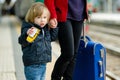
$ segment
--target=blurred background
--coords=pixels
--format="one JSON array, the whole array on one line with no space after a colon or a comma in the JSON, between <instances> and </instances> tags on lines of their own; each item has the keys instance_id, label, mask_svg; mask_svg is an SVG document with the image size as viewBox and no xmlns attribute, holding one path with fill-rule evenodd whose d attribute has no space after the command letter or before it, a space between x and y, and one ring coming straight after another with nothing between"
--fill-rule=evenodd
<instances>
[{"instance_id":1,"label":"blurred background","mask_svg":"<svg viewBox=\"0 0 120 80\"><path fill-rule=\"evenodd\" d=\"M106 57L106 80L120 80L120 0L88 0L87 6L88 8L89 17L89 21L86 22L85 27L85 35L87 35L91 37L93 41L101 43L105 46L107 52ZM25 80L23 69L24 69L22 61L22 54L20 45L18 43L18 38L20 34L21 24L21 23L24 19L26 13L28 9L31 5L33 3L36 1L40 1L38 0L0 0L0 80ZM58 41L54 42L52 42L52 49L53 55L52 53L53 59L52 57L52 62L47 65L47 71L46 80L50 80L50 75L55 62L60 53L60 49Z\"/></svg>"}]
</instances>

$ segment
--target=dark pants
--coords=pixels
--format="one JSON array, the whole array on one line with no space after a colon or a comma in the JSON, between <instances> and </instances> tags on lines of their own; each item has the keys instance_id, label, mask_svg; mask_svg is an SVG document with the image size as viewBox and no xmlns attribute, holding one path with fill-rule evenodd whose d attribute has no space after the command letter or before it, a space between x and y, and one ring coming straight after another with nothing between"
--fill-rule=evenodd
<instances>
[{"instance_id":1,"label":"dark pants","mask_svg":"<svg viewBox=\"0 0 120 80\"><path fill-rule=\"evenodd\" d=\"M61 80L62 76L63 78L63 80L72 80L73 71L75 63L76 54L78 51L79 43L82 30L83 25L83 21L79 21L67 20L66 22L62 22L58 23L59 30L58 37L60 45L61 50L61 54L59 58L57 60L54 66L54 68L52 74L52 80Z\"/></svg>"}]
</instances>

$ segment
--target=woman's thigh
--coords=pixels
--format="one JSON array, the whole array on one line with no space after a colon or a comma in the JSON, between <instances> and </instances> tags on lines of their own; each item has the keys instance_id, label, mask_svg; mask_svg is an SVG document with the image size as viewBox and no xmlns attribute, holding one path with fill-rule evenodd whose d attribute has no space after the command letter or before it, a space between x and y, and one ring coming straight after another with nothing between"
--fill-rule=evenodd
<instances>
[{"instance_id":1,"label":"woman's thigh","mask_svg":"<svg viewBox=\"0 0 120 80\"><path fill-rule=\"evenodd\" d=\"M83 30L83 25L84 25L83 21L72 21L73 32L74 40L74 52L75 54L78 50L80 40L81 34Z\"/></svg>"},{"instance_id":2,"label":"woman's thigh","mask_svg":"<svg viewBox=\"0 0 120 80\"><path fill-rule=\"evenodd\" d=\"M68 19L66 22L62 22L58 24L59 29L58 36L59 41L61 49L61 55L65 57L71 57L74 53L74 39L73 34L72 25L70 21Z\"/></svg>"}]
</instances>

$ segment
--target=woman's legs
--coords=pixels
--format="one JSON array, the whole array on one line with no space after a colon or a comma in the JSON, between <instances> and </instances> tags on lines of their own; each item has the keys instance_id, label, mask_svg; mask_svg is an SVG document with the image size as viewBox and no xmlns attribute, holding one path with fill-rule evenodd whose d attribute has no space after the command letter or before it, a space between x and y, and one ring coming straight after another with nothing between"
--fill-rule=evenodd
<instances>
[{"instance_id":1,"label":"woman's legs","mask_svg":"<svg viewBox=\"0 0 120 80\"><path fill-rule=\"evenodd\" d=\"M69 63L69 62L72 58L74 53L73 38L72 26L70 21L66 21L68 22L60 23L58 25L59 29L58 36L61 50L61 54L59 58L57 60L54 66L54 68L52 74L52 80L61 80L61 78L63 75L63 74L65 71Z\"/></svg>"},{"instance_id":2,"label":"woman's legs","mask_svg":"<svg viewBox=\"0 0 120 80\"><path fill-rule=\"evenodd\" d=\"M63 77L64 75L63 80L72 80L72 78L74 67L76 60L76 54L78 53L79 43L82 30L83 26L83 21L72 21L73 32L74 40L74 56L68 65L66 71L65 70Z\"/></svg>"},{"instance_id":3,"label":"woman's legs","mask_svg":"<svg viewBox=\"0 0 120 80\"><path fill-rule=\"evenodd\" d=\"M72 79L72 75L74 64L73 65L74 61L71 59L73 59L74 53L76 50L76 44L80 43L79 42L80 35L81 33L81 29L78 23L76 24L72 24L72 21L71 20L67 20L67 21L63 23L59 23L58 25L59 27L59 31L58 36L61 49L61 54L59 58L57 60L54 67L52 74L52 80L61 80L61 77L65 77L64 79L68 80L67 77L71 77L68 79L70 80ZM77 27L76 32L74 28L74 27ZM78 25L73 27L72 26L72 25ZM73 38L77 37L79 38L77 38L75 39ZM76 40L77 39L78 39L78 41ZM72 65L71 63L72 60ZM77 41L76 43L75 41L76 41ZM74 41L75 43L74 45ZM77 33L79 34L76 34Z\"/></svg>"}]
</instances>

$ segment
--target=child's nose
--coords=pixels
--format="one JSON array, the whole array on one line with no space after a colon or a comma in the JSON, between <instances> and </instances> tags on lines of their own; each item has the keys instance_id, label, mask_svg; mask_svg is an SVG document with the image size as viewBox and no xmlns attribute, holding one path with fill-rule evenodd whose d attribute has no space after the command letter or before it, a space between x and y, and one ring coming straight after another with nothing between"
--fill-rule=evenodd
<instances>
[{"instance_id":1,"label":"child's nose","mask_svg":"<svg viewBox=\"0 0 120 80\"><path fill-rule=\"evenodd\" d=\"M41 18L41 21L44 21L44 18Z\"/></svg>"}]
</instances>

